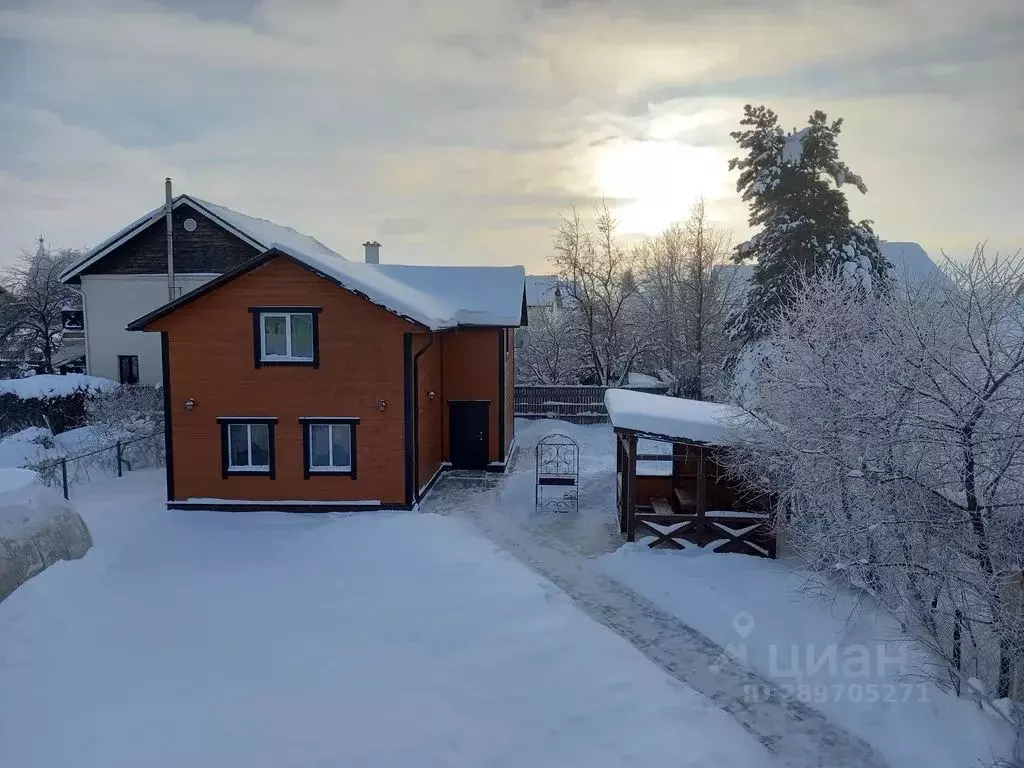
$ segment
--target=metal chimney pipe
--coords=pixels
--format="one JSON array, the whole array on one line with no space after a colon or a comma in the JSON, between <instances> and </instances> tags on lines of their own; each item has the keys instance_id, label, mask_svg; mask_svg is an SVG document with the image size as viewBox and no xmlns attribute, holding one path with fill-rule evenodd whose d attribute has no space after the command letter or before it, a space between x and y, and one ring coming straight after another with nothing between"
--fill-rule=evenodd
<instances>
[{"instance_id":1,"label":"metal chimney pipe","mask_svg":"<svg viewBox=\"0 0 1024 768\"><path fill-rule=\"evenodd\" d=\"M370 264L379 264L379 253L381 245L378 241L368 241L363 243L365 256L365 263Z\"/></svg>"},{"instance_id":2,"label":"metal chimney pipe","mask_svg":"<svg viewBox=\"0 0 1024 768\"><path fill-rule=\"evenodd\" d=\"M170 177L165 178L165 213L167 250L168 290L168 295L170 301L176 299L174 266L173 253L173 210L172 181Z\"/></svg>"}]
</instances>

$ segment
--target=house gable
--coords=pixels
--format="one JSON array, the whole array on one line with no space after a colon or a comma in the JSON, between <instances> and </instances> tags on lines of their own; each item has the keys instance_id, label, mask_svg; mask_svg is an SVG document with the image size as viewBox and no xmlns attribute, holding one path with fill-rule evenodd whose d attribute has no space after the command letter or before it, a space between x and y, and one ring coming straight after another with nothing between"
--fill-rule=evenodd
<instances>
[{"instance_id":1,"label":"house gable","mask_svg":"<svg viewBox=\"0 0 1024 768\"><path fill-rule=\"evenodd\" d=\"M272 258L151 324L150 330L166 331L166 366L174 471L173 493L176 499L200 498L327 501L362 500L400 506L405 503L405 363L402 345L407 334L427 335L415 325L284 258ZM312 307L319 310L319 366L256 367L254 359L251 307ZM275 476L223 476L221 423L228 419L258 420L275 418ZM303 419L358 419L358 475L308 476Z\"/></svg>"},{"instance_id":2,"label":"house gable","mask_svg":"<svg viewBox=\"0 0 1024 768\"><path fill-rule=\"evenodd\" d=\"M173 209L173 243L175 272L180 274L221 273L228 271L256 256L261 250L232 232L197 207L184 200ZM82 275L99 274L159 274L167 272L167 259L166 218L161 216L145 224L118 245L67 281L78 283ZM190 218L197 224L193 232L188 231L183 223Z\"/></svg>"}]
</instances>

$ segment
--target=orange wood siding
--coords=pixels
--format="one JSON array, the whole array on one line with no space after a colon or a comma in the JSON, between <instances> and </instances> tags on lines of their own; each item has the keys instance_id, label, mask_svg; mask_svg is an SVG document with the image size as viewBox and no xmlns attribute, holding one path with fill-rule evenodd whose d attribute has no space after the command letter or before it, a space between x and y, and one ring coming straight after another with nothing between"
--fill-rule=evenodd
<instances>
[{"instance_id":1,"label":"orange wood siding","mask_svg":"<svg viewBox=\"0 0 1024 768\"><path fill-rule=\"evenodd\" d=\"M498 353L504 329L462 329L444 332L442 336L442 371L444 395L443 424L444 455L446 461L451 459L448 401L456 400L490 400L489 445L489 462L499 461L498 423L503 414L498 402L499 390Z\"/></svg>"},{"instance_id":2,"label":"orange wood siding","mask_svg":"<svg viewBox=\"0 0 1024 768\"><path fill-rule=\"evenodd\" d=\"M427 336L414 338L414 350L425 350L418 359L417 420L419 455L417 490L429 482L438 469L444 459L443 416L445 405L442 388L442 335L435 334L433 343L427 348ZM431 392L435 394L432 401L429 396Z\"/></svg>"},{"instance_id":3,"label":"orange wood siding","mask_svg":"<svg viewBox=\"0 0 1024 768\"><path fill-rule=\"evenodd\" d=\"M175 497L179 500L198 497L264 500L374 500L394 504L404 503L404 382L403 333L412 331L425 337L422 329L283 258L276 258L151 324L148 329L168 331ZM319 318L319 367L275 366L255 368L251 306L322 306ZM235 476L222 478L220 427L216 418L226 416L276 416L276 478ZM347 416L361 419L357 431L357 477L303 476L302 427L297 419L304 416ZM196 399L193 412L184 410L188 398ZM383 413L376 408L381 399L388 403ZM426 454L437 449L427 444Z\"/></svg>"}]
</instances>

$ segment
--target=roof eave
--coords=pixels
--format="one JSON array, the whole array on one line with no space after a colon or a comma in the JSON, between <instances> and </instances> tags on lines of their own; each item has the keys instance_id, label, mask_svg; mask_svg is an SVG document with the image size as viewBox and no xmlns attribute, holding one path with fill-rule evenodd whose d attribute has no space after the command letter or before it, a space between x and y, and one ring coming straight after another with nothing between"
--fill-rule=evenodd
<instances>
[{"instance_id":1,"label":"roof eave","mask_svg":"<svg viewBox=\"0 0 1024 768\"><path fill-rule=\"evenodd\" d=\"M415 318L403 314L373 299L363 292L345 285L330 275L315 268L286 252L277 248L271 248L170 302L133 321L126 326L126 331L147 331L146 326L168 315L196 299L249 272L276 257L283 257L312 273L374 304L426 330L446 330L446 328L433 327Z\"/></svg>"}]
</instances>

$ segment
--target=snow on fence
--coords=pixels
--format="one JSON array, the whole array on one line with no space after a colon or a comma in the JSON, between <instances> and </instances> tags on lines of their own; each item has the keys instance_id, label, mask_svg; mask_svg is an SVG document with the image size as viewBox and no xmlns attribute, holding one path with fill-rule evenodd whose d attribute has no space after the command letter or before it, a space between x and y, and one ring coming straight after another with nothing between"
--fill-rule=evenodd
<instances>
[{"instance_id":1,"label":"snow on fence","mask_svg":"<svg viewBox=\"0 0 1024 768\"><path fill-rule=\"evenodd\" d=\"M38 474L42 484L62 491L64 498L69 500L70 486L91 480L92 471L96 471L121 477L125 471L165 465L163 429L140 435L127 435L121 439L86 452L71 456L64 456L27 466Z\"/></svg>"},{"instance_id":2,"label":"snow on fence","mask_svg":"<svg viewBox=\"0 0 1024 768\"><path fill-rule=\"evenodd\" d=\"M604 402L605 392L613 387L594 385L517 385L515 389L514 408L515 417L527 419L557 419L577 424L588 424L605 423L609 421ZM659 386L625 387L635 391L656 394L666 394L669 384Z\"/></svg>"}]
</instances>

